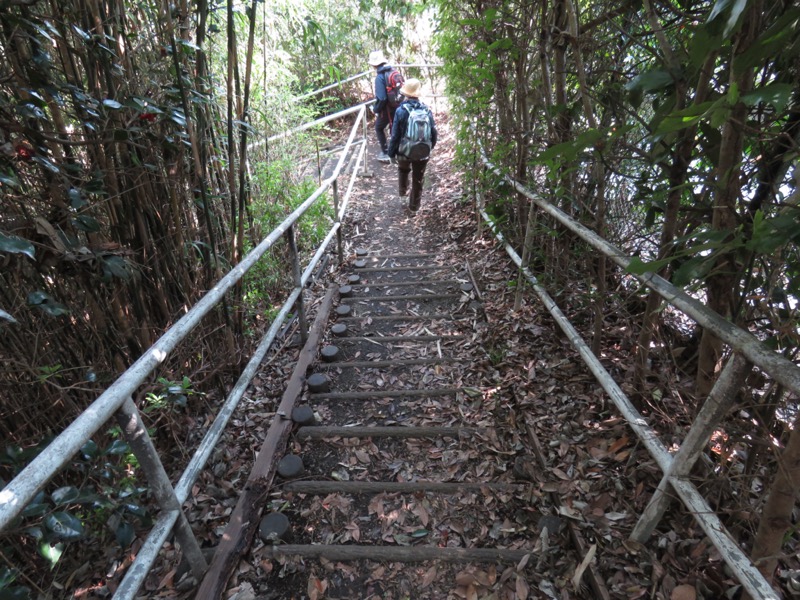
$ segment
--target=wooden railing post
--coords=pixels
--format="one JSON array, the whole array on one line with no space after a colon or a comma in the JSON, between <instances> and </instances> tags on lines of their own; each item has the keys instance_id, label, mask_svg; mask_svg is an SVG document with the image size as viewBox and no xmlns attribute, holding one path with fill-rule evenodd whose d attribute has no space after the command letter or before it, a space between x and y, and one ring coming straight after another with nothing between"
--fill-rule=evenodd
<instances>
[{"instance_id":1,"label":"wooden railing post","mask_svg":"<svg viewBox=\"0 0 800 600\"><path fill-rule=\"evenodd\" d=\"M339 209L340 200L339 202L338 180L334 180L332 184L334 209L334 223L340 223L339 216ZM343 237L341 225L337 230L336 234L337 238L337 250L338 260L340 265L344 263L343 248Z\"/></svg>"},{"instance_id":2,"label":"wooden railing post","mask_svg":"<svg viewBox=\"0 0 800 600\"><path fill-rule=\"evenodd\" d=\"M295 287L299 289L299 293L296 305L301 338L304 343L307 340L308 332L307 322L305 313L302 274L300 263L299 254L297 249L294 223L286 231L287 242L289 246L290 254L292 265L293 278Z\"/></svg>"},{"instance_id":3,"label":"wooden railing post","mask_svg":"<svg viewBox=\"0 0 800 600\"><path fill-rule=\"evenodd\" d=\"M368 146L368 127L367 112L365 109L362 114L362 128L365 147L365 152L364 159L362 162L362 174L366 176L368 172L367 167L367 160L368 154L367 150Z\"/></svg>"}]
</instances>

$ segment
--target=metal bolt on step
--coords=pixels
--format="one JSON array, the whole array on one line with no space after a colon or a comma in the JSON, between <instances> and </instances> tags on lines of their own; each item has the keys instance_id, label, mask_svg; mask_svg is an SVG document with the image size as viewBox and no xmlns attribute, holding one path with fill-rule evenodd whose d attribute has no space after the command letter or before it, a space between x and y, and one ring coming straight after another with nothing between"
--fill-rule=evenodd
<instances>
[{"instance_id":1,"label":"metal bolt on step","mask_svg":"<svg viewBox=\"0 0 800 600\"><path fill-rule=\"evenodd\" d=\"M354 261L354 267L358 269L365 268L366 266L366 261L362 259L361 259Z\"/></svg>"},{"instance_id":2,"label":"metal bolt on step","mask_svg":"<svg viewBox=\"0 0 800 600\"><path fill-rule=\"evenodd\" d=\"M339 287L339 293L341 297L348 297L352 296L352 287L349 285L343 285Z\"/></svg>"},{"instance_id":3,"label":"metal bolt on step","mask_svg":"<svg viewBox=\"0 0 800 600\"><path fill-rule=\"evenodd\" d=\"M336 314L343 317L349 316L351 314L352 308L350 305L340 305L336 307Z\"/></svg>"},{"instance_id":4,"label":"metal bolt on step","mask_svg":"<svg viewBox=\"0 0 800 600\"><path fill-rule=\"evenodd\" d=\"M261 521L259 527L259 534L262 539L267 542L288 541L291 537L291 528L289 520L283 513L277 512L272 512L265 516Z\"/></svg>"},{"instance_id":5,"label":"metal bolt on step","mask_svg":"<svg viewBox=\"0 0 800 600\"><path fill-rule=\"evenodd\" d=\"M368 250L364 248L357 248L355 251L357 257L362 257L367 256L368 252Z\"/></svg>"},{"instance_id":6,"label":"metal bolt on step","mask_svg":"<svg viewBox=\"0 0 800 600\"><path fill-rule=\"evenodd\" d=\"M346 335L348 329L346 324L342 323L338 323L331 326L331 331L334 336L339 337Z\"/></svg>"},{"instance_id":7,"label":"metal bolt on step","mask_svg":"<svg viewBox=\"0 0 800 600\"><path fill-rule=\"evenodd\" d=\"M307 382L309 391L313 393L327 393L330 389L330 380L328 376L322 373L314 373L308 377ZM294 420L294 411L292 414Z\"/></svg>"},{"instance_id":8,"label":"metal bolt on step","mask_svg":"<svg viewBox=\"0 0 800 600\"><path fill-rule=\"evenodd\" d=\"M348 283L351 284L355 284L359 283L361 278L360 275L354 274L348 276Z\"/></svg>"},{"instance_id":9,"label":"metal bolt on step","mask_svg":"<svg viewBox=\"0 0 800 600\"><path fill-rule=\"evenodd\" d=\"M333 362L338 359L340 351L338 347L333 345L329 345L322 348L321 353L322 360L325 362Z\"/></svg>"},{"instance_id":10,"label":"metal bolt on step","mask_svg":"<svg viewBox=\"0 0 800 600\"><path fill-rule=\"evenodd\" d=\"M293 454L288 454L279 461L277 471L280 476L286 479L291 479L301 476L305 470L301 457Z\"/></svg>"},{"instance_id":11,"label":"metal bolt on step","mask_svg":"<svg viewBox=\"0 0 800 600\"><path fill-rule=\"evenodd\" d=\"M314 426L317 422L312 408L307 405L303 405L294 408L292 411L292 420L297 424L301 426ZM325 390L327 392L327 386Z\"/></svg>"},{"instance_id":12,"label":"metal bolt on step","mask_svg":"<svg viewBox=\"0 0 800 600\"><path fill-rule=\"evenodd\" d=\"M470 283L465 283L461 285L460 286L460 290L463 292L468 293L472 291L474 286Z\"/></svg>"}]
</instances>

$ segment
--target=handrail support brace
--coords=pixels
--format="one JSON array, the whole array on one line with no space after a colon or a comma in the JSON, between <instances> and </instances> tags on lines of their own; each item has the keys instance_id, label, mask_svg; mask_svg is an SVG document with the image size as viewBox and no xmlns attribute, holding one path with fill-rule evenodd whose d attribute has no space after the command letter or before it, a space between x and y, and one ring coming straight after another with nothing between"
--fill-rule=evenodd
<instances>
[{"instance_id":1,"label":"handrail support brace","mask_svg":"<svg viewBox=\"0 0 800 600\"><path fill-rule=\"evenodd\" d=\"M124 402L115 415L128 444L136 456L147 478L154 496L161 510L167 511L178 510L178 515L175 530L177 539L195 577L200 581L208 566L194 533L177 499L174 488L166 472L139 412L130 395Z\"/></svg>"}]
</instances>

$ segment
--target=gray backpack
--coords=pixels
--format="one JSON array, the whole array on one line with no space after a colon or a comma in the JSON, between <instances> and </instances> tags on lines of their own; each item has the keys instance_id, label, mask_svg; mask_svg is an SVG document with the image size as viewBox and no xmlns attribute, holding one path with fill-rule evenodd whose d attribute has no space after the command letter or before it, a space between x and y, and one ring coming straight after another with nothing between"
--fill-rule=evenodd
<instances>
[{"instance_id":1,"label":"gray backpack","mask_svg":"<svg viewBox=\"0 0 800 600\"><path fill-rule=\"evenodd\" d=\"M432 146L432 135L430 117L430 112L427 106L420 103L417 107L413 108L406 106L409 116L406 125L406 129L399 145L399 153L406 158L410 160L424 160L430 157Z\"/></svg>"}]
</instances>

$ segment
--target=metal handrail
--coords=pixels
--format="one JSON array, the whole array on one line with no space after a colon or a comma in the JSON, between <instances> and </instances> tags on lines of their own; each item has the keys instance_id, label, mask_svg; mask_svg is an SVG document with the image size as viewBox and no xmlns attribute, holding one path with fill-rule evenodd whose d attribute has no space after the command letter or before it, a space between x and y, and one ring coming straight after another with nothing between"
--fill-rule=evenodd
<instances>
[{"instance_id":1,"label":"metal handrail","mask_svg":"<svg viewBox=\"0 0 800 600\"><path fill-rule=\"evenodd\" d=\"M362 78L372 76L373 70L368 70L349 77L345 79L328 85L313 91L294 97L293 101L297 102L314 96L329 90L334 89L348 83ZM392 66L403 68L435 68L442 67L443 63L433 63L429 64L425 63L399 63Z\"/></svg>"},{"instance_id":2,"label":"metal handrail","mask_svg":"<svg viewBox=\"0 0 800 600\"><path fill-rule=\"evenodd\" d=\"M324 180L313 193L230 271L164 334L10 482L0 492L0 531L6 528L45 485L123 405L172 350L180 343L281 237L288 232L303 214L329 189L335 186L359 126L366 120L366 109L362 106L351 112L359 112L339 161L330 177ZM204 438L172 491L172 498L181 506L189 496L193 484L220 438L228 421L278 332L282 322L296 302L302 299L302 291L312 271L307 269L292 292L249 362ZM162 544L181 515L180 511L161 506L162 512L116 593L114 598L133 598L152 565ZM312 264L316 264L333 238L329 234L315 255ZM341 228L341 214L337 212L331 229L335 232ZM359 151L359 163L363 156L366 145L365 140ZM156 454L155 458L160 467L160 460Z\"/></svg>"},{"instance_id":3,"label":"metal handrail","mask_svg":"<svg viewBox=\"0 0 800 600\"><path fill-rule=\"evenodd\" d=\"M521 271L551 315L580 355L587 366L663 472L667 474L672 473L675 460L656 433L637 410L545 289L527 267L523 266L521 257L505 240L497 225L485 210L481 208L480 213L513 261ZM743 585L753 597L768 600L780 600L778 596L764 577L735 543L715 513L692 483L680 477L668 476L668 480L687 507ZM732 360L725 369L729 371L734 364Z\"/></svg>"},{"instance_id":4,"label":"metal handrail","mask_svg":"<svg viewBox=\"0 0 800 600\"><path fill-rule=\"evenodd\" d=\"M630 274L647 287L655 291L670 304L679 309L701 326L709 330L735 350L740 352L751 362L762 369L777 381L796 394L800 394L800 367L791 361L771 349L752 334L730 322L702 303L668 281L652 272L641 274ZM564 226L624 269L630 265L632 258L612 244L559 209L529 190L491 163L481 147L480 153L486 166L494 173Z\"/></svg>"}]
</instances>

